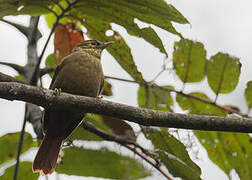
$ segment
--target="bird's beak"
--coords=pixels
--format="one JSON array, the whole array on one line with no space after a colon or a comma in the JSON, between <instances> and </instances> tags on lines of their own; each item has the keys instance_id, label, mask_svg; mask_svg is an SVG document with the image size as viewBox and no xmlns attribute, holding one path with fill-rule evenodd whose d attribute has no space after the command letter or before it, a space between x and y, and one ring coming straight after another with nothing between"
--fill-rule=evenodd
<instances>
[{"instance_id":1,"label":"bird's beak","mask_svg":"<svg viewBox=\"0 0 252 180\"><path fill-rule=\"evenodd\" d=\"M114 43L114 41L109 41L111 42L106 42L102 44L102 48L105 48L110 45Z\"/></svg>"}]
</instances>

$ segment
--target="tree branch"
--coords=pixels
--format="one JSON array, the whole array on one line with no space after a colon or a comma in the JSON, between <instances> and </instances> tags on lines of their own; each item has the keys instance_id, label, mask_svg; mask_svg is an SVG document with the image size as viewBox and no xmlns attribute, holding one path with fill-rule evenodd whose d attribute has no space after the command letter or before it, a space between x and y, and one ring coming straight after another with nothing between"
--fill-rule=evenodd
<instances>
[{"instance_id":1,"label":"tree branch","mask_svg":"<svg viewBox=\"0 0 252 180\"><path fill-rule=\"evenodd\" d=\"M0 82L17 82L25 84L26 83L21 81L17 79L16 79L11 76L4 74L0 72Z\"/></svg>"},{"instance_id":2,"label":"tree branch","mask_svg":"<svg viewBox=\"0 0 252 180\"><path fill-rule=\"evenodd\" d=\"M3 65L8 66L12 68L18 72L20 74L24 75L25 71L25 66L22 66L17 64L6 62L4 62L0 61L0 65Z\"/></svg>"},{"instance_id":3,"label":"tree branch","mask_svg":"<svg viewBox=\"0 0 252 180\"><path fill-rule=\"evenodd\" d=\"M28 85L12 82L0 82L0 97L5 99L12 100L19 100L28 102L48 108L67 110L71 109L93 113L105 115L114 117L137 123L146 126L154 126L163 127L178 128L198 130L221 131L239 132L248 133L252 133L252 119L246 118L232 117L223 117L200 115L195 115L174 113L148 109L135 107L130 106L122 104L99 99L100 98L94 98L82 96L78 96L65 93L61 93L60 95L56 96L54 91Z\"/></svg>"}]
</instances>

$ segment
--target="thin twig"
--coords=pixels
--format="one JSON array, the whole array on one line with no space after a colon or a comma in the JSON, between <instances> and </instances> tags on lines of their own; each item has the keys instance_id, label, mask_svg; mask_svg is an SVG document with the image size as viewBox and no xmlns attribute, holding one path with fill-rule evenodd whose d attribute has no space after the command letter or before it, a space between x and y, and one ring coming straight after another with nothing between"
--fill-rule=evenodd
<instances>
[{"instance_id":1,"label":"thin twig","mask_svg":"<svg viewBox=\"0 0 252 180\"><path fill-rule=\"evenodd\" d=\"M155 168L163 175L169 180L171 180L173 179L161 169L159 165L154 163L147 158L142 154L137 151L137 150L133 148L128 145L122 144L122 145L136 154L146 161L148 163Z\"/></svg>"},{"instance_id":2,"label":"thin twig","mask_svg":"<svg viewBox=\"0 0 252 180\"><path fill-rule=\"evenodd\" d=\"M162 69L153 79L152 81L151 79L151 82L155 82L158 77L167 69L165 67L163 68Z\"/></svg>"},{"instance_id":3,"label":"thin twig","mask_svg":"<svg viewBox=\"0 0 252 180\"><path fill-rule=\"evenodd\" d=\"M19 139L18 150L16 159L16 163L15 167L13 180L17 180L18 171L19 167L20 157L22 149L23 142L24 138L25 130L26 123L26 119L24 116L24 119L21 132Z\"/></svg>"},{"instance_id":4,"label":"thin twig","mask_svg":"<svg viewBox=\"0 0 252 180\"><path fill-rule=\"evenodd\" d=\"M40 69L40 74L39 72L40 77L41 77L46 74L54 72L56 68L54 67L47 67Z\"/></svg>"},{"instance_id":5,"label":"thin twig","mask_svg":"<svg viewBox=\"0 0 252 180\"><path fill-rule=\"evenodd\" d=\"M14 69L15 70L20 74L24 75L25 69L25 67L17 64L6 62L0 62L0 64L8 66Z\"/></svg>"},{"instance_id":6,"label":"thin twig","mask_svg":"<svg viewBox=\"0 0 252 180\"><path fill-rule=\"evenodd\" d=\"M111 79L121 81L134 83L138 83L134 80L131 80L120 78L109 76L105 76L107 75L103 76L108 79Z\"/></svg>"},{"instance_id":7,"label":"thin twig","mask_svg":"<svg viewBox=\"0 0 252 180\"><path fill-rule=\"evenodd\" d=\"M10 25L14 27L18 30L24 35L27 37L29 36L29 28L25 26L12 22L8 21L4 19L0 19L0 21L1 21Z\"/></svg>"},{"instance_id":8,"label":"thin twig","mask_svg":"<svg viewBox=\"0 0 252 180\"><path fill-rule=\"evenodd\" d=\"M140 145L133 141L127 140L129 139L122 138L119 136L108 134L98 129L89 123L84 121L81 126L85 129L99 136L105 140L110 141L116 142L121 145L132 151L132 152L136 154L146 161L148 163L155 168L168 179L172 179L160 168L159 163L154 163L142 154L139 152L138 152L136 148L138 148L147 156L149 156L150 152L142 147ZM130 145L133 145L134 147L133 149ZM155 161L156 162L158 161L154 159Z\"/></svg>"},{"instance_id":9,"label":"thin twig","mask_svg":"<svg viewBox=\"0 0 252 180\"><path fill-rule=\"evenodd\" d=\"M112 141L122 144L127 144L132 145L138 148L143 152L147 152L147 150L146 150L134 141L124 138L123 138L119 136L108 134L98 129L89 123L84 121L81 125L83 128L99 136L108 141Z\"/></svg>"},{"instance_id":10,"label":"thin twig","mask_svg":"<svg viewBox=\"0 0 252 180\"><path fill-rule=\"evenodd\" d=\"M53 33L61 18L64 17L65 13L69 11L72 7L72 6L76 4L79 0L74 0L76 1L71 2L66 8L62 10L61 14L60 14L56 17L56 21L54 23L50 33L44 46L40 56L39 57L34 71L33 75L31 79L31 84L35 85L37 81L37 77L39 69L40 64L46 49L49 42Z\"/></svg>"},{"instance_id":11,"label":"thin twig","mask_svg":"<svg viewBox=\"0 0 252 180\"><path fill-rule=\"evenodd\" d=\"M196 96L189 94L183 93L185 92L178 91L174 89L166 87L162 87L154 83L155 84L151 84L152 89L153 88L156 88L165 91L174 92L178 94L180 94L189 98L190 98L201 101L208 104L212 105L221 109L227 112L237 114L243 117L248 117L248 114L244 114L239 111L236 110L231 108L226 107L219 105L216 103L206 99ZM146 84L137 82L135 80L131 80L120 78L113 77L109 76L105 76L105 78L121 81L127 82L141 84L139 85L146 86Z\"/></svg>"}]
</instances>

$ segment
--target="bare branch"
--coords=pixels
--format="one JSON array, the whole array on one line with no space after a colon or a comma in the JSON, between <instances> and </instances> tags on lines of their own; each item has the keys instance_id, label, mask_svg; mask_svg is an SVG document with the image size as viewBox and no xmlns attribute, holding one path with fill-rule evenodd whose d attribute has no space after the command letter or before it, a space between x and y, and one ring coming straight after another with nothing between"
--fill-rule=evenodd
<instances>
[{"instance_id":1,"label":"bare branch","mask_svg":"<svg viewBox=\"0 0 252 180\"><path fill-rule=\"evenodd\" d=\"M56 96L54 90L48 90L28 85L12 82L0 82L0 97L5 99L12 100L19 100L28 102L42 106L46 108L52 108L65 110L66 109L71 109L93 113L105 115L114 117L137 123L146 126L152 126L176 128L199 130L220 131L240 132L247 133L252 133L252 119L247 118L231 117L222 117L202 115L195 115L174 113L148 109L135 107L122 104L99 99L100 98L94 98L82 96L78 96L65 93L61 93L60 95Z\"/></svg>"},{"instance_id":2,"label":"bare branch","mask_svg":"<svg viewBox=\"0 0 252 180\"><path fill-rule=\"evenodd\" d=\"M99 136L105 140L109 141L113 141L118 143L121 144L125 144L132 145L137 148L139 148L142 152L146 152L148 150L146 150L134 141L130 140L126 138L120 137L122 136L108 134L98 129L89 123L84 121L83 122L81 125L82 127L90 132L91 132Z\"/></svg>"},{"instance_id":3,"label":"bare branch","mask_svg":"<svg viewBox=\"0 0 252 180\"><path fill-rule=\"evenodd\" d=\"M40 77L42 77L44 75L55 71L56 68L54 67L47 67L40 69Z\"/></svg>"},{"instance_id":4,"label":"bare branch","mask_svg":"<svg viewBox=\"0 0 252 180\"><path fill-rule=\"evenodd\" d=\"M142 154L137 151L133 148L128 145L122 145L124 146L135 153L143 159L148 163L150 164L155 168L169 180L172 180L172 178L165 173L160 167L159 165L152 162Z\"/></svg>"},{"instance_id":5,"label":"bare branch","mask_svg":"<svg viewBox=\"0 0 252 180\"><path fill-rule=\"evenodd\" d=\"M13 82L26 83L21 81L20 80L16 79L11 76L4 74L0 72L0 82Z\"/></svg>"},{"instance_id":6,"label":"bare branch","mask_svg":"<svg viewBox=\"0 0 252 180\"><path fill-rule=\"evenodd\" d=\"M25 67L17 64L6 62L0 62L1 65L5 65L10 67L17 71L18 73L24 75L25 71Z\"/></svg>"},{"instance_id":7,"label":"bare branch","mask_svg":"<svg viewBox=\"0 0 252 180\"><path fill-rule=\"evenodd\" d=\"M25 117L26 121L31 123L36 134L38 139L42 139L43 138L42 125L41 118L42 120L42 112L39 106L38 106L30 103L26 103L25 113Z\"/></svg>"},{"instance_id":8,"label":"bare branch","mask_svg":"<svg viewBox=\"0 0 252 180\"><path fill-rule=\"evenodd\" d=\"M14 173L13 180L17 180L19 166L21 151L22 151L22 147L24 138L25 130L26 122L26 118L24 118L24 119L21 132L19 139L18 148L17 152L16 161Z\"/></svg>"},{"instance_id":9,"label":"bare branch","mask_svg":"<svg viewBox=\"0 0 252 180\"><path fill-rule=\"evenodd\" d=\"M0 21L4 22L14 27L18 30L24 35L27 37L29 36L30 31L28 27L22 25L12 22L8 21L4 19L0 19Z\"/></svg>"},{"instance_id":10,"label":"bare branch","mask_svg":"<svg viewBox=\"0 0 252 180\"><path fill-rule=\"evenodd\" d=\"M29 34L30 36L31 30L30 28L23 25L12 22L9 21L4 19L0 19L0 21L4 22L14 27L18 30L24 35L28 38ZM42 37L42 35L40 31L39 30L35 37L37 40L41 37Z\"/></svg>"}]
</instances>

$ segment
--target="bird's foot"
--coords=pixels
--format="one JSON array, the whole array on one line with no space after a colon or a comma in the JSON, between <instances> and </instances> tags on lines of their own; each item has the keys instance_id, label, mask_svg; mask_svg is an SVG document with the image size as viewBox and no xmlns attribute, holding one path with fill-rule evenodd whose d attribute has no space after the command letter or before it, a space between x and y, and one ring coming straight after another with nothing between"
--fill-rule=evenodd
<instances>
[{"instance_id":1,"label":"bird's foot","mask_svg":"<svg viewBox=\"0 0 252 180\"><path fill-rule=\"evenodd\" d=\"M61 88L56 88L55 87L54 92L53 94L56 96L59 96L60 95L62 91Z\"/></svg>"}]
</instances>

